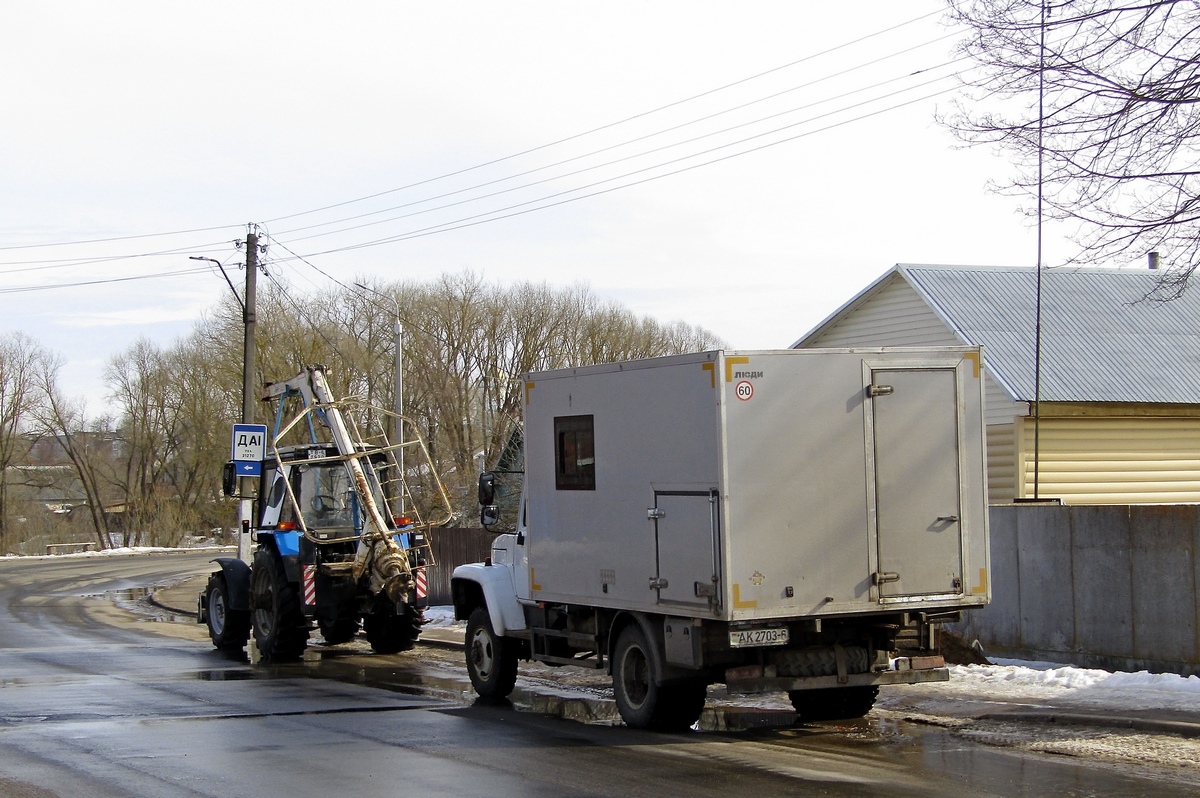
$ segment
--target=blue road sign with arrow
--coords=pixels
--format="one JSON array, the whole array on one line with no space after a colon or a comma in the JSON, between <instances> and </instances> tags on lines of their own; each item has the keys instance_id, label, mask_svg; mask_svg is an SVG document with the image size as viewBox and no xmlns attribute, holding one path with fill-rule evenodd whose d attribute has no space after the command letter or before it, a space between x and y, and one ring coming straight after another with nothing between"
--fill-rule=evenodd
<instances>
[{"instance_id":1,"label":"blue road sign with arrow","mask_svg":"<svg viewBox=\"0 0 1200 798\"><path fill-rule=\"evenodd\" d=\"M235 462L235 469L238 476L248 477L261 475L261 462L265 456L265 448L266 426L253 424L233 424L232 453L231 459Z\"/></svg>"}]
</instances>

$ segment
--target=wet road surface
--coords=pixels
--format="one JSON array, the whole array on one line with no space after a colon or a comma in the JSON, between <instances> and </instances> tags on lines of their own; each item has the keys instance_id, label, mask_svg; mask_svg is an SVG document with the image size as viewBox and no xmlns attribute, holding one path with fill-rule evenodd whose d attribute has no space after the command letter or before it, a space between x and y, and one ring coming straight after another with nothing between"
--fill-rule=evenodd
<instances>
[{"instance_id":1,"label":"wet road surface","mask_svg":"<svg viewBox=\"0 0 1200 798\"><path fill-rule=\"evenodd\" d=\"M557 700L551 691L527 690L510 706L473 703L464 672L452 662L460 654L423 648L393 657L372 656L352 647L311 650L302 663L267 668L212 651L199 625L138 620L115 605L136 601L144 588L209 570L210 553L110 557L0 560L0 795L33 798L88 796L452 796L876 796L1194 796L1199 788L1176 773L1162 774L974 744L945 729L869 718L857 722L664 735L631 731L602 716L589 723L564 720L536 711ZM579 702L585 720L589 702Z\"/></svg>"}]
</instances>

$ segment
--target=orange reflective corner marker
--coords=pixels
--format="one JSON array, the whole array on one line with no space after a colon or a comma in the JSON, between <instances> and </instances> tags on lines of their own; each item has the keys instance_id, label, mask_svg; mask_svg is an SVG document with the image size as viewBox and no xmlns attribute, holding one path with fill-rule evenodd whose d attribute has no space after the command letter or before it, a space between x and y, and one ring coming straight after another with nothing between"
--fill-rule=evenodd
<instances>
[{"instance_id":1,"label":"orange reflective corner marker","mask_svg":"<svg viewBox=\"0 0 1200 798\"><path fill-rule=\"evenodd\" d=\"M987 591L987 568L979 568L979 584L972 588L972 594L985 594Z\"/></svg>"},{"instance_id":2,"label":"orange reflective corner marker","mask_svg":"<svg viewBox=\"0 0 1200 798\"><path fill-rule=\"evenodd\" d=\"M979 352L969 352L964 354L964 359L972 362L973 366L973 377L979 378L981 369Z\"/></svg>"},{"instance_id":3,"label":"orange reflective corner marker","mask_svg":"<svg viewBox=\"0 0 1200 798\"><path fill-rule=\"evenodd\" d=\"M715 388L716 386L715 364L712 362L706 362L702 364L702 370L709 372L711 383L711 387Z\"/></svg>"},{"instance_id":4,"label":"orange reflective corner marker","mask_svg":"<svg viewBox=\"0 0 1200 798\"><path fill-rule=\"evenodd\" d=\"M532 590L537 591L541 591L542 587L537 583L535 573L535 569L531 567L530 570L530 583Z\"/></svg>"},{"instance_id":5,"label":"orange reflective corner marker","mask_svg":"<svg viewBox=\"0 0 1200 798\"><path fill-rule=\"evenodd\" d=\"M735 609L748 609L757 607L757 600L749 600L743 601L740 596L740 584L734 583L732 587L733 593L733 602Z\"/></svg>"},{"instance_id":6,"label":"orange reflective corner marker","mask_svg":"<svg viewBox=\"0 0 1200 798\"><path fill-rule=\"evenodd\" d=\"M530 394L532 390L535 386L535 382L529 381L524 383L524 392L525 404L528 405L530 401Z\"/></svg>"},{"instance_id":7,"label":"orange reflective corner marker","mask_svg":"<svg viewBox=\"0 0 1200 798\"><path fill-rule=\"evenodd\" d=\"M725 360L725 378L726 382L732 382L733 378L733 367L736 365L748 365L751 359L746 356L738 356L736 357L727 357Z\"/></svg>"}]
</instances>

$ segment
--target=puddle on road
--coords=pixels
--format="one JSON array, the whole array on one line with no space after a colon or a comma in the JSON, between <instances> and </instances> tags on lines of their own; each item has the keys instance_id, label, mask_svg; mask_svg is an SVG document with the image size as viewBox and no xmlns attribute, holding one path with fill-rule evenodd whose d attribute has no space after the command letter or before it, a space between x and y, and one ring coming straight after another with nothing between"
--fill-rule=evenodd
<instances>
[{"instance_id":1,"label":"puddle on road","mask_svg":"<svg viewBox=\"0 0 1200 798\"><path fill-rule=\"evenodd\" d=\"M135 587L94 594L88 597L110 600L119 609L138 615L141 622L149 622L196 625L195 615L178 613L157 605L153 601L154 588Z\"/></svg>"}]
</instances>

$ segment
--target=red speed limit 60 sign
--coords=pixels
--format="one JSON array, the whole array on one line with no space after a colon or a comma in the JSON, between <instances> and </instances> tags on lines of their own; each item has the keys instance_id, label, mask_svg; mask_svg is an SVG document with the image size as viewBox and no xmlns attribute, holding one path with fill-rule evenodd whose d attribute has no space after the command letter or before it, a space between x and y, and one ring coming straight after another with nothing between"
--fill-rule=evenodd
<instances>
[{"instance_id":1,"label":"red speed limit 60 sign","mask_svg":"<svg viewBox=\"0 0 1200 798\"><path fill-rule=\"evenodd\" d=\"M754 393L754 388L752 383L743 379L737 383L735 387L735 394L739 400L745 401L752 398Z\"/></svg>"}]
</instances>

